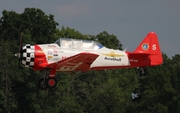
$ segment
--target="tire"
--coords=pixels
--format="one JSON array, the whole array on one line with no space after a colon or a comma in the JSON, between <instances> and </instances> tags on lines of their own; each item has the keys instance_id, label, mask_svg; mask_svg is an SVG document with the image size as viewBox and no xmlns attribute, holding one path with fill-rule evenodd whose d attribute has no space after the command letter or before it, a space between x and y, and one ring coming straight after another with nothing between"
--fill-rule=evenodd
<instances>
[{"instance_id":1,"label":"tire","mask_svg":"<svg viewBox=\"0 0 180 113\"><path fill-rule=\"evenodd\" d=\"M41 90L46 90L47 89L47 85L44 78L40 78L42 79L39 79L38 84L38 88L43 89Z\"/></svg>"}]
</instances>

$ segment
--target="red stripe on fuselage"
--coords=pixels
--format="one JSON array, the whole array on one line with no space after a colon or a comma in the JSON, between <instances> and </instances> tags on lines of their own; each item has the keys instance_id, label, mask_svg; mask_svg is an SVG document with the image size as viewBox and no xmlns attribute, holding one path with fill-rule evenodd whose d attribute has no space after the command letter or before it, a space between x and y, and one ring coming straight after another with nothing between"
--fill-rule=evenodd
<instances>
[{"instance_id":1,"label":"red stripe on fuselage","mask_svg":"<svg viewBox=\"0 0 180 113\"><path fill-rule=\"evenodd\" d=\"M32 69L36 70L40 70L46 68L46 67L48 64L47 59L46 61L46 56L44 52L41 48L40 46L36 45L34 45L35 49L35 55L34 64L34 68Z\"/></svg>"}]
</instances>

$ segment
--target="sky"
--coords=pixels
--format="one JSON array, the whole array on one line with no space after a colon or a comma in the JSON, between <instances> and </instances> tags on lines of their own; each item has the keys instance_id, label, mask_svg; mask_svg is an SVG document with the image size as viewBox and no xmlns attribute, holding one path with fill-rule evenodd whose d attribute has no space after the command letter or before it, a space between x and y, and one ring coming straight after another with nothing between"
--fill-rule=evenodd
<instances>
[{"instance_id":1,"label":"sky","mask_svg":"<svg viewBox=\"0 0 180 113\"><path fill-rule=\"evenodd\" d=\"M147 34L148 32L152 31L157 33L162 51L170 57L170 58L176 54L180 54L180 0L0 0L0 11L2 12L4 10L10 11L12 10L18 13L22 13L26 7L33 8L39 8L48 15L50 14L54 15L55 21L59 23L58 29L63 26L72 28L78 31L83 34L96 35L106 30L110 35L112 34L116 36L120 41L124 49L128 47L127 51L133 51ZM0 12L0 17L2 17L2 13Z\"/></svg>"}]
</instances>

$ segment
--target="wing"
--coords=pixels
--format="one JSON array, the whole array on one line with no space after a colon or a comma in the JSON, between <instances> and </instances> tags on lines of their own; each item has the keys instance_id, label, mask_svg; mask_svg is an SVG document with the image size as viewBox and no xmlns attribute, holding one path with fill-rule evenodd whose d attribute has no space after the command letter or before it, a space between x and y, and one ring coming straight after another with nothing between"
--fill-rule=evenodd
<instances>
[{"instance_id":1,"label":"wing","mask_svg":"<svg viewBox=\"0 0 180 113\"><path fill-rule=\"evenodd\" d=\"M91 53L82 53L75 55L65 59L58 62L56 68L57 71L80 71L80 70L84 72L88 70L89 70L90 66L99 55Z\"/></svg>"}]
</instances>

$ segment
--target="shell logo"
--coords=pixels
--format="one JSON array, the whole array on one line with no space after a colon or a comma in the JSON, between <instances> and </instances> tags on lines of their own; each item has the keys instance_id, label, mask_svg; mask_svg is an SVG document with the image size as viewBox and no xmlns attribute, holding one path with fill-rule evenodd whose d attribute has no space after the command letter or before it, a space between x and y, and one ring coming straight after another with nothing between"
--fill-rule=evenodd
<instances>
[{"instance_id":1,"label":"shell logo","mask_svg":"<svg viewBox=\"0 0 180 113\"><path fill-rule=\"evenodd\" d=\"M113 57L121 57L125 55L123 54L116 54L116 53L112 51L113 52L108 53L110 54L102 53L102 54L106 56Z\"/></svg>"}]
</instances>

